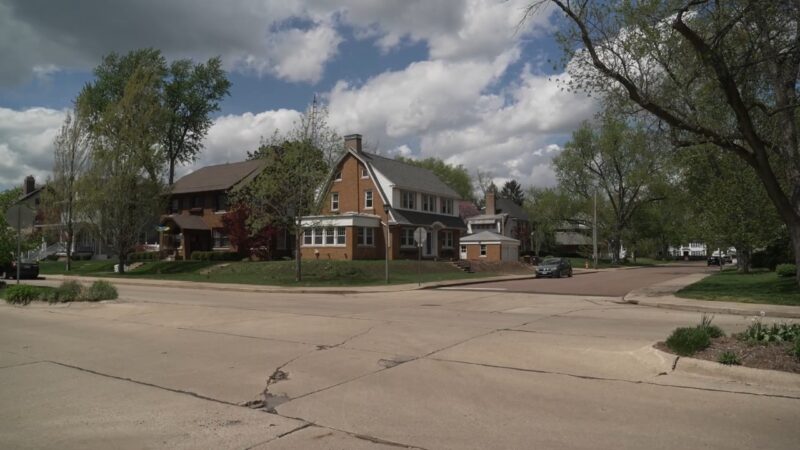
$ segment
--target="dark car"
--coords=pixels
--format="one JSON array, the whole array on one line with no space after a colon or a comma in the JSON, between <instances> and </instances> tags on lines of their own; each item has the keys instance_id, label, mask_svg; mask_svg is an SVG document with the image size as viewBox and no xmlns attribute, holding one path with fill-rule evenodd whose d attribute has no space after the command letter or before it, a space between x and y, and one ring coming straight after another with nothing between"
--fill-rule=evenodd
<instances>
[{"instance_id":1,"label":"dark car","mask_svg":"<svg viewBox=\"0 0 800 450\"><path fill-rule=\"evenodd\" d=\"M707 265L710 266L714 265L719 266L724 265L725 263L724 259L723 259L718 256L710 256L707 261Z\"/></svg>"},{"instance_id":2,"label":"dark car","mask_svg":"<svg viewBox=\"0 0 800 450\"><path fill-rule=\"evenodd\" d=\"M555 277L560 278L564 276L571 277L573 272L571 264L567 258L554 258L545 258L538 266L536 270L536 277Z\"/></svg>"},{"instance_id":3,"label":"dark car","mask_svg":"<svg viewBox=\"0 0 800 450\"><path fill-rule=\"evenodd\" d=\"M19 268L20 272L20 279L36 279L39 275L39 263L36 261L22 261ZM13 279L17 277L17 261L12 261L1 269L6 279Z\"/></svg>"}]
</instances>

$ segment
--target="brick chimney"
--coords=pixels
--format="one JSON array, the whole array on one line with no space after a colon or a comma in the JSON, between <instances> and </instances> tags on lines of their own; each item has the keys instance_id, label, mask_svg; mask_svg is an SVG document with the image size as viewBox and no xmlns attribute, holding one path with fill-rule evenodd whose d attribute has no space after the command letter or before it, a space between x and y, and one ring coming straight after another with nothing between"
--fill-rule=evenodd
<instances>
[{"instance_id":1,"label":"brick chimney","mask_svg":"<svg viewBox=\"0 0 800 450\"><path fill-rule=\"evenodd\" d=\"M345 143L345 147L348 149L353 150L357 153L362 153L362 136L359 134L351 134L344 137Z\"/></svg>"},{"instance_id":2,"label":"brick chimney","mask_svg":"<svg viewBox=\"0 0 800 450\"><path fill-rule=\"evenodd\" d=\"M494 189L489 189L485 196L485 214L490 215L495 214L496 208L496 195Z\"/></svg>"},{"instance_id":3,"label":"brick chimney","mask_svg":"<svg viewBox=\"0 0 800 450\"><path fill-rule=\"evenodd\" d=\"M31 193L35 190L35 178L31 175L30 175L25 178L23 186L23 195L27 195Z\"/></svg>"}]
</instances>

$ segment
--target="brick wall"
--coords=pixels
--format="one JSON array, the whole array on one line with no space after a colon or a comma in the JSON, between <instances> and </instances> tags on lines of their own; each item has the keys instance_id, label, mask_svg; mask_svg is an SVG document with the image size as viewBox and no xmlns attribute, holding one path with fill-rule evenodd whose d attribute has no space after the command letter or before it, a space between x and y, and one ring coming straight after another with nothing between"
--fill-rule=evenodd
<instances>
[{"instance_id":1,"label":"brick wall","mask_svg":"<svg viewBox=\"0 0 800 450\"><path fill-rule=\"evenodd\" d=\"M487 244L487 253L485 257L480 256L480 244L470 244L466 246L467 248L467 259L470 260L499 261L501 261L502 256L501 251L501 244Z\"/></svg>"},{"instance_id":2,"label":"brick wall","mask_svg":"<svg viewBox=\"0 0 800 450\"><path fill-rule=\"evenodd\" d=\"M379 215L383 221L387 220L383 208L383 203L376 185L371 178L361 178L361 170L364 166L352 155L348 155L342 162L338 168L342 174L342 180L331 182L321 213L325 215L352 212ZM335 192L339 193L339 211L331 211L331 194ZM372 191L373 201L373 208L365 208L365 193L368 189Z\"/></svg>"}]
</instances>

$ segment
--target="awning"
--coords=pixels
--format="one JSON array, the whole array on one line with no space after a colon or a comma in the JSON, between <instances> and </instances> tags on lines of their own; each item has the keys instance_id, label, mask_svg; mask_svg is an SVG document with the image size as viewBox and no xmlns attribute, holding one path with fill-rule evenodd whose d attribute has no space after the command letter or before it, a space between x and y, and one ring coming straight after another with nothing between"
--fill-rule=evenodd
<instances>
[{"instance_id":1,"label":"awning","mask_svg":"<svg viewBox=\"0 0 800 450\"><path fill-rule=\"evenodd\" d=\"M175 214L162 218L161 223L172 222L179 228L182 230L195 230L210 231L211 227L204 221L202 217L195 215Z\"/></svg>"}]
</instances>

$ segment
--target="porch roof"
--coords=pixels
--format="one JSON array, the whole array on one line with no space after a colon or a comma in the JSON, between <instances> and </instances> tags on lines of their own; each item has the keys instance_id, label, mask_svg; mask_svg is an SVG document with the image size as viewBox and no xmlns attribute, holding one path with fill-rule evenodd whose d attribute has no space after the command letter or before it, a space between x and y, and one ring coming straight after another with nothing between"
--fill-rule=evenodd
<instances>
[{"instance_id":1,"label":"porch roof","mask_svg":"<svg viewBox=\"0 0 800 450\"><path fill-rule=\"evenodd\" d=\"M447 215L421 212L417 211L403 210L392 208L391 211L392 216L397 224L404 225L431 226L437 222L441 223L445 228L464 230L467 228L463 220L458 216L451 216Z\"/></svg>"},{"instance_id":2,"label":"porch roof","mask_svg":"<svg viewBox=\"0 0 800 450\"><path fill-rule=\"evenodd\" d=\"M211 227L204 221L202 217L195 215L176 214L167 216L161 219L162 224L168 221L173 222L176 226L182 230L197 230L210 231Z\"/></svg>"}]
</instances>

